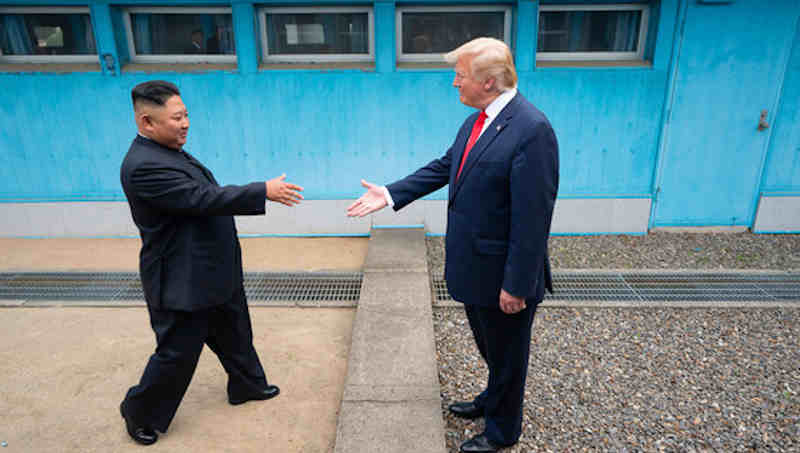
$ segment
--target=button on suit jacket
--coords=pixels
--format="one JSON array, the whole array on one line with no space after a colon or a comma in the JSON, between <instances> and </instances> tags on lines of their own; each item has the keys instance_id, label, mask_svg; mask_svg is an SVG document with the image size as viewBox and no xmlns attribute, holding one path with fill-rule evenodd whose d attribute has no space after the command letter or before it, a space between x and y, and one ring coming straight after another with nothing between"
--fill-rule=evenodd
<instances>
[{"instance_id":1,"label":"button on suit jacket","mask_svg":"<svg viewBox=\"0 0 800 453\"><path fill-rule=\"evenodd\" d=\"M541 302L545 288L553 292L547 245L559 180L557 140L550 124L544 115L518 92L486 129L469 153L460 177L455 178L471 129L479 113L469 116L461 127L453 144L443 157L437 159L405 178L387 186L397 211L414 200L449 184L446 245L445 276L450 294L456 301L483 306L498 305L501 287L514 296L526 298L531 303Z\"/></svg>"},{"instance_id":2,"label":"button on suit jacket","mask_svg":"<svg viewBox=\"0 0 800 453\"><path fill-rule=\"evenodd\" d=\"M219 186L210 171L190 155L168 148L141 136L136 136L121 166L121 182L130 207L133 219L140 231L142 246L140 254L140 273L147 305L156 309L187 311L199 310L226 303L242 285L241 251L237 236L233 215L252 215L265 213L266 183L258 182L242 186Z\"/></svg>"}]
</instances>

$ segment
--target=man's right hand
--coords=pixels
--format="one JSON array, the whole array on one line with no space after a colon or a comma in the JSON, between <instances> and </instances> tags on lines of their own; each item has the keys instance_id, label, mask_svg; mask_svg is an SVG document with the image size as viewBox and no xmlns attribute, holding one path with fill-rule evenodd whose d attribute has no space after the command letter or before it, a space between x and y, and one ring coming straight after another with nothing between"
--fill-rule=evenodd
<instances>
[{"instance_id":1,"label":"man's right hand","mask_svg":"<svg viewBox=\"0 0 800 453\"><path fill-rule=\"evenodd\" d=\"M361 217L384 208L388 204L383 191L381 187L361 179L362 186L368 189L366 193L353 203L347 208L347 215L351 217Z\"/></svg>"},{"instance_id":2,"label":"man's right hand","mask_svg":"<svg viewBox=\"0 0 800 453\"><path fill-rule=\"evenodd\" d=\"M302 195L298 192L303 191L302 187L285 181L287 175L283 174L282 175L266 182L266 198L273 201L289 206L294 206L304 199Z\"/></svg>"}]
</instances>

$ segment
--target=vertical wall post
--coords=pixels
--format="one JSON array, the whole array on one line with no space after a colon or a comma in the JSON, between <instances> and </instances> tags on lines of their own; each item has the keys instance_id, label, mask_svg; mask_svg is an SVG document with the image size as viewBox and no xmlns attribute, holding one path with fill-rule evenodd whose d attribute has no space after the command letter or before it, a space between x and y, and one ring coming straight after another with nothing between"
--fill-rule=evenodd
<instances>
[{"instance_id":1,"label":"vertical wall post","mask_svg":"<svg viewBox=\"0 0 800 453\"><path fill-rule=\"evenodd\" d=\"M395 65L395 51L396 45L395 38L395 4L394 0L376 0L374 10L375 32L375 50L376 72L380 73L393 72Z\"/></svg>"},{"instance_id":2,"label":"vertical wall post","mask_svg":"<svg viewBox=\"0 0 800 453\"><path fill-rule=\"evenodd\" d=\"M534 69L535 56L537 43L538 17L538 12L539 0L517 0L517 21L515 45L515 64L518 72L528 72Z\"/></svg>"},{"instance_id":3,"label":"vertical wall post","mask_svg":"<svg viewBox=\"0 0 800 453\"><path fill-rule=\"evenodd\" d=\"M257 38L254 21L256 13L253 3L232 3L232 16L238 69L241 74L249 74L258 72L258 65Z\"/></svg>"},{"instance_id":4,"label":"vertical wall post","mask_svg":"<svg viewBox=\"0 0 800 453\"><path fill-rule=\"evenodd\" d=\"M98 57L101 68L104 75L115 76L120 74L120 61L116 44L110 5L106 3L90 3L90 12L94 29Z\"/></svg>"},{"instance_id":5,"label":"vertical wall post","mask_svg":"<svg viewBox=\"0 0 800 453\"><path fill-rule=\"evenodd\" d=\"M648 231L654 227L659 201L662 169L668 147L667 138L675 92L682 37L681 25L686 17L688 6L688 0L665 0L660 4L659 18L660 22L653 63L654 69L668 71L668 77L665 89L663 106L661 116L661 128L659 132L655 160L651 181L651 206L648 224Z\"/></svg>"}]
</instances>

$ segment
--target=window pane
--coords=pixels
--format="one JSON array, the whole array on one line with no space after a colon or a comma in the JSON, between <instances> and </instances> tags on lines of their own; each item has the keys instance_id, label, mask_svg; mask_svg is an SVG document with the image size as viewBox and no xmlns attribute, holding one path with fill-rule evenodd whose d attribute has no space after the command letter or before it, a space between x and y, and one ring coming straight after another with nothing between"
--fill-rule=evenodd
<instances>
[{"instance_id":1,"label":"window pane","mask_svg":"<svg viewBox=\"0 0 800 453\"><path fill-rule=\"evenodd\" d=\"M193 54L211 55L222 54L235 54L235 47L231 14L170 14L136 13L131 15L131 23L136 53L140 55Z\"/></svg>"},{"instance_id":2,"label":"window pane","mask_svg":"<svg viewBox=\"0 0 800 453\"><path fill-rule=\"evenodd\" d=\"M81 55L96 54L96 48L89 14L0 14L0 46L3 55Z\"/></svg>"},{"instance_id":3,"label":"window pane","mask_svg":"<svg viewBox=\"0 0 800 453\"><path fill-rule=\"evenodd\" d=\"M642 11L554 11L540 13L538 40L538 51L543 52L635 52L637 48Z\"/></svg>"},{"instance_id":4,"label":"window pane","mask_svg":"<svg viewBox=\"0 0 800 453\"><path fill-rule=\"evenodd\" d=\"M403 12L402 17L402 47L403 53L444 53L452 50L472 39L483 36L493 37L503 41L505 15L503 11L490 12Z\"/></svg>"},{"instance_id":5,"label":"window pane","mask_svg":"<svg viewBox=\"0 0 800 453\"><path fill-rule=\"evenodd\" d=\"M369 54L368 13L362 13L276 14L270 13L266 14L269 51L270 55L321 54Z\"/></svg>"}]
</instances>

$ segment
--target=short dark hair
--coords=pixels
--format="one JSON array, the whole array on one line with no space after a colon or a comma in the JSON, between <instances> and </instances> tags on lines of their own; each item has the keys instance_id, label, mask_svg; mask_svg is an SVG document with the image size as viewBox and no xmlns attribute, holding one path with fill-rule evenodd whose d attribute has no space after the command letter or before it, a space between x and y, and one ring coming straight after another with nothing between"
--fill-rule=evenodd
<instances>
[{"instance_id":1,"label":"short dark hair","mask_svg":"<svg viewBox=\"0 0 800 453\"><path fill-rule=\"evenodd\" d=\"M137 104L144 103L163 106L170 97L181 95L178 87L173 83L161 80L155 80L144 82L137 85L131 91L132 102L135 108Z\"/></svg>"}]
</instances>

